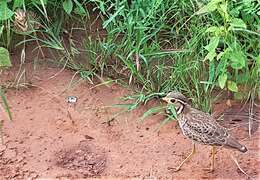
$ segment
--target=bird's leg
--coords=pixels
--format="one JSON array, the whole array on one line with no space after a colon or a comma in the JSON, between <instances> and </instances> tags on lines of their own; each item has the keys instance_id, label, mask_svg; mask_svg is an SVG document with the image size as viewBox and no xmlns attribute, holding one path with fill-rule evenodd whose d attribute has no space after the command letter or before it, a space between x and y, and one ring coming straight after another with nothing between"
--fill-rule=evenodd
<instances>
[{"instance_id":1,"label":"bird's leg","mask_svg":"<svg viewBox=\"0 0 260 180\"><path fill-rule=\"evenodd\" d=\"M195 147L195 143L193 143L193 147L191 152L180 164L177 168L176 167L174 171L176 172L179 171L184 163L192 157L192 155L194 155L196 151Z\"/></svg>"},{"instance_id":2,"label":"bird's leg","mask_svg":"<svg viewBox=\"0 0 260 180\"><path fill-rule=\"evenodd\" d=\"M212 157L211 161L212 160L210 168L206 168L203 170L206 170L210 172L213 172L214 170L214 166L215 162L214 164L215 160L216 148L215 146L212 146L212 152L211 159Z\"/></svg>"},{"instance_id":3,"label":"bird's leg","mask_svg":"<svg viewBox=\"0 0 260 180\"><path fill-rule=\"evenodd\" d=\"M214 164L215 160L216 148L215 146L212 146L212 161L210 169L211 172L214 171Z\"/></svg>"}]
</instances>

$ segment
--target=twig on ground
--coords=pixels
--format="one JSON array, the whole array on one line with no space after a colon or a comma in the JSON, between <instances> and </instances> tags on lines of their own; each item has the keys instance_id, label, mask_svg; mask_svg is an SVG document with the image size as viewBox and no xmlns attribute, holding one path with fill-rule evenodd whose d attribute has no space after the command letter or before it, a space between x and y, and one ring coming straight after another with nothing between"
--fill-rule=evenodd
<instances>
[{"instance_id":1,"label":"twig on ground","mask_svg":"<svg viewBox=\"0 0 260 180\"><path fill-rule=\"evenodd\" d=\"M231 159L234 161L238 168L243 174L247 176L248 179L252 179L252 180L254 179L250 176L242 169L237 160L234 156L231 155Z\"/></svg>"}]
</instances>

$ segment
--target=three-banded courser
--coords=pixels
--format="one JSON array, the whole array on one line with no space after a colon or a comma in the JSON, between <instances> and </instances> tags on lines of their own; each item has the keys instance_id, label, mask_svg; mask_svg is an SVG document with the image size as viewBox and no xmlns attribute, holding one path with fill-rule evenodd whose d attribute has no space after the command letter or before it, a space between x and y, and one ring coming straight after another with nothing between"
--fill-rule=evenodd
<instances>
[{"instance_id":1,"label":"three-banded courser","mask_svg":"<svg viewBox=\"0 0 260 180\"><path fill-rule=\"evenodd\" d=\"M235 138L230 135L226 128L220 126L212 116L208 114L196 109L191 107L188 103L188 99L182 94L178 92L170 92L162 99L168 103L173 104L176 110L177 116L177 120L182 131L183 135L190 139L193 143L193 147L192 151L180 164L176 169L176 171L180 170L185 161L187 161L195 152L195 143L200 143L212 146L212 161L210 171L214 171L214 162L216 150L216 146L221 146L238 150L243 153L247 151L247 148L239 143Z\"/></svg>"}]
</instances>

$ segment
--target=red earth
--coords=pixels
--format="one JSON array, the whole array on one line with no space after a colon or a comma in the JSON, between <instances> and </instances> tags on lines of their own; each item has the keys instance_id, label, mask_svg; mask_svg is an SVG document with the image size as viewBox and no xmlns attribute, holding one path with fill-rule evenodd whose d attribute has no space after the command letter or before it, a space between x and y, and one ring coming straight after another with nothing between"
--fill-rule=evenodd
<instances>
[{"instance_id":1,"label":"red earth","mask_svg":"<svg viewBox=\"0 0 260 180\"><path fill-rule=\"evenodd\" d=\"M217 149L216 168L212 173L202 170L210 166L210 147L198 145L197 153L179 172L175 172L171 169L177 166L191 150L191 142L183 136L175 121L170 122L157 131L160 122L164 119L163 115L156 115L149 117L142 123L138 120L148 108L154 106L157 102L151 102L131 112L125 113L115 118L110 125L103 123L123 109L111 108L111 104L122 103L120 98L131 93L131 92L115 84L104 86L91 85L84 81L80 81L72 86L69 86L70 82L80 80L77 76L73 78L75 72L59 69L44 63L37 65L36 69L27 72L34 75L30 78L30 88L15 89L9 88L6 93L13 117L13 121L9 121L5 114L2 132L3 141L0 147L0 179L50 178L73 179L79 178L116 179L237 179L245 179L250 178L259 179L259 133L258 129L249 139L246 125L233 128L234 135L250 150L244 154L236 151L221 148ZM1 73L1 83L13 82L16 76L17 67ZM229 107L224 103L215 105L216 112L222 112ZM67 96L76 96L79 100L74 104L67 104ZM239 167L247 174L242 173L234 161L238 161ZM227 125L228 120L222 121L223 125ZM1 108L1 120L4 113ZM28 66L34 66L29 62Z\"/></svg>"}]
</instances>

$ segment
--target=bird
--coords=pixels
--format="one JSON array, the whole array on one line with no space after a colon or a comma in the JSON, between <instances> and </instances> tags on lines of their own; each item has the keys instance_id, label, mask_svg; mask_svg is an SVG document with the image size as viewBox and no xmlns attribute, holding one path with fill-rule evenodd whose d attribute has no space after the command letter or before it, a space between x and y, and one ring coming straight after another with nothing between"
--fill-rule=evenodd
<instances>
[{"instance_id":1,"label":"bird","mask_svg":"<svg viewBox=\"0 0 260 180\"><path fill-rule=\"evenodd\" d=\"M191 158L195 154L196 150L196 143L212 146L211 164L210 168L205 169L211 172L215 171L214 170L214 165L216 151L216 147L220 146L231 149L237 150L243 153L247 152L247 147L241 144L229 133L227 129L217 123L215 119L209 114L194 108L189 104L188 98L181 93L177 91L170 91L166 96L162 98L162 100L174 106L177 115L176 119L179 125L184 136L191 140L193 145L192 150L188 156L173 170L175 171L179 171L185 162Z\"/></svg>"}]
</instances>

